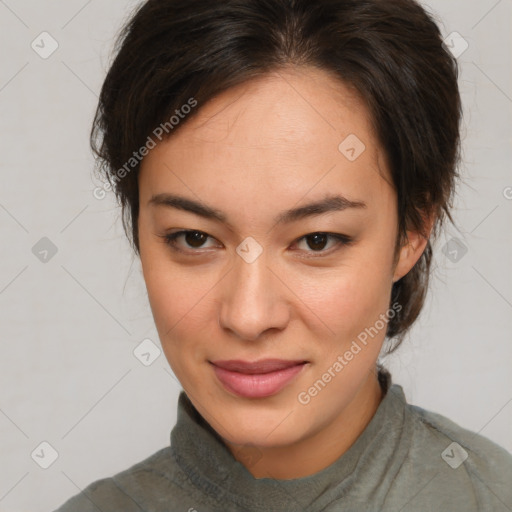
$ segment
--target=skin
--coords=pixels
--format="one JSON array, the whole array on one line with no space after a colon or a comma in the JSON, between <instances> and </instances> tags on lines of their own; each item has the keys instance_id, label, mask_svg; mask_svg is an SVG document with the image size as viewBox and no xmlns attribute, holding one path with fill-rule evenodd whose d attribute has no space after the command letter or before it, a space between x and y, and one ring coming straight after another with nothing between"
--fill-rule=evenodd
<instances>
[{"instance_id":1,"label":"skin","mask_svg":"<svg viewBox=\"0 0 512 512\"><path fill-rule=\"evenodd\" d=\"M255 478L293 479L311 475L331 465L353 444L374 415L383 396L374 369L386 332L382 329L305 405L298 400L349 348L360 333L374 324L389 309L392 283L407 273L420 257L428 240L412 230L408 234L408 242L395 253L398 220L396 195L384 154L372 132L367 109L354 91L320 70L310 68L289 68L237 86L201 106L198 113L144 158L139 178L140 211L138 221L141 263L153 316L167 360L196 409L219 434L230 451ZM239 397L224 388L217 378L209 361L220 359L260 360L266 357L309 361L308 365L284 389L270 397L255 399ZM366 203L366 207L326 213L280 225L273 221L279 213L335 193ZM179 194L224 212L230 226L182 210L148 203L154 195L164 193ZM355 134L367 147L355 161L348 160L337 147L349 134ZM263 252L250 264L235 251L248 236L256 240ZM205 232L203 240L182 236L174 242L182 253L165 244L164 235L184 229ZM353 237L353 243L345 245L331 238L317 240L303 237L320 232L337 233Z\"/></svg>"}]
</instances>

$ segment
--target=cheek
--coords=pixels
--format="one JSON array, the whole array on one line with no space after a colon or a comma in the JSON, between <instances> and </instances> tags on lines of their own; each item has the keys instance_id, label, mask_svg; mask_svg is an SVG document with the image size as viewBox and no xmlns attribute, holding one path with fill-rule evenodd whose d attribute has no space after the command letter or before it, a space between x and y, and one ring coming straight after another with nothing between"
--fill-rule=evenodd
<instances>
[{"instance_id":1,"label":"cheek","mask_svg":"<svg viewBox=\"0 0 512 512\"><path fill-rule=\"evenodd\" d=\"M306 302L310 309L317 314L323 324L329 327L331 334L338 340L342 339L348 342L355 337L366 328L373 326L381 314L386 312L389 306L391 287L391 263L380 255L372 255L370 250L362 249L352 254L351 259L347 259L344 265L315 283L311 282ZM306 287L302 290L306 294Z\"/></svg>"},{"instance_id":2,"label":"cheek","mask_svg":"<svg viewBox=\"0 0 512 512\"><path fill-rule=\"evenodd\" d=\"M185 271L178 265L172 263L171 249L167 247L163 241L156 241L146 228L140 231L140 257L144 279L153 316L163 344L167 337L173 333L198 301L204 287L195 272Z\"/></svg>"},{"instance_id":3,"label":"cheek","mask_svg":"<svg viewBox=\"0 0 512 512\"><path fill-rule=\"evenodd\" d=\"M209 303L208 292L214 284L209 282L207 278L202 279L191 271L185 272L179 266L171 265L168 261L161 265L153 264L149 271L145 273L145 280L153 316L163 344L167 344L174 339L181 339L183 334L192 330L197 333L201 330L201 325L206 319L205 310Z\"/></svg>"},{"instance_id":4,"label":"cheek","mask_svg":"<svg viewBox=\"0 0 512 512\"><path fill-rule=\"evenodd\" d=\"M148 240L146 234L141 232L140 239L141 252L140 256L144 279L152 312L162 345L168 344L168 338L172 338L196 302L195 298L197 294L194 285L194 281L190 279L190 273L188 276L181 272L179 266L172 265L167 247L162 243Z\"/></svg>"},{"instance_id":5,"label":"cheek","mask_svg":"<svg viewBox=\"0 0 512 512\"><path fill-rule=\"evenodd\" d=\"M201 357L202 353L200 345L200 340L208 339L206 330L201 327L205 321L204 302L199 299L205 294L196 290L193 283L181 273L177 267L173 266L172 268L168 262L164 265L153 264L145 277L152 313L164 354L170 366L180 383L186 387L190 387L190 377L194 375L194 369L202 362Z\"/></svg>"},{"instance_id":6,"label":"cheek","mask_svg":"<svg viewBox=\"0 0 512 512\"><path fill-rule=\"evenodd\" d=\"M148 296L154 320L165 356L174 373L182 385L191 386L191 381L202 378L197 368L203 364L206 357L205 348L205 340L212 340L212 319L216 319L215 300L216 286L222 286L222 276L210 268L198 266L194 268L184 267L173 263L166 247L156 243L147 245L145 254L141 256Z\"/></svg>"}]
</instances>

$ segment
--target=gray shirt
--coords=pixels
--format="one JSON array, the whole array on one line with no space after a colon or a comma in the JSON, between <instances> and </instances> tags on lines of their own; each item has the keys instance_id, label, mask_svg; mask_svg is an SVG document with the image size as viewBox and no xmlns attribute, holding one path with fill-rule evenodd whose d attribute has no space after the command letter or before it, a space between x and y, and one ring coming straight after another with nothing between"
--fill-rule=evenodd
<instances>
[{"instance_id":1,"label":"gray shirt","mask_svg":"<svg viewBox=\"0 0 512 512\"><path fill-rule=\"evenodd\" d=\"M286 511L333 512L389 511L396 512L458 511L512 512L512 454L483 436L462 428L445 417L407 403L401 386L392 383L389 373L382 371L379 376L385 395L371 421L349 450L328 467L310 476L289 480L257 479L230 453L218 435L199 414L183 390L179 396L177 422L171 432L171 444L131 467L111 477L93 482L81 493L68 500L55 512L213 512L282 512Z\"/></svg>"}]
</instances>

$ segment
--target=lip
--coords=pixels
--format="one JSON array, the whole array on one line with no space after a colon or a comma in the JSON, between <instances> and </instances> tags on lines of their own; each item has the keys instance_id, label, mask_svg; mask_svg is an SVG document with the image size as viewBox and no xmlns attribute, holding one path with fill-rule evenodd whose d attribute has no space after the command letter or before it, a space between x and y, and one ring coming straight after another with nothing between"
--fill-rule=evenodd
<instances>
[{"instance_id":1,"label":"lip","mask_svg":"<svg viewBox=\"0 0 512 512\"><path fill-rule=\"evenodd\" d=\"M273 395L280 391L298 374L306 367L308 361L300 360L292 361L273 359L267 359L254 362L248 362L239 360L219 361L211 362L215 373L219 380L227 390L239 396L250 398L261 398Z\"/></svg>"},{"instance_id":2,"label":"lip","mask_svg":"<svg viewBox=\"0 0 512 512\"><path fill-rule=\"evenodd\" d=\"M212 361L211 363L218 367L231 371L247 374L263 374L285 369L306 362L305 360L294 360L272 359L263 359L261 360L252 362L240 360L220 360Z\"/></svg>"}]
</instances>

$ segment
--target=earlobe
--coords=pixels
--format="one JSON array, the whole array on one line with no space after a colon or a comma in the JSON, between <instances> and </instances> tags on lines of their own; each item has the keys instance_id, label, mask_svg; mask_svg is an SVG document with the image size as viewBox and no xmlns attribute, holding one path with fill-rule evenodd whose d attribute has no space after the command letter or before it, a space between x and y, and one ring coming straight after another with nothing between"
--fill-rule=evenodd
<instances>
[{"instance_id":1,"label":"earlobe","mask_svg":"<svg viewBox=\"0 0 512 512\"><path fill-rule=\"evenodd\" d=\"M408 239L405 244L401 247L398 261L393 276L393 282L397 281L407 274L410 271L421 256L427 244L428 240L415 233L412 238L408 232Z\"/></svg>"},{"instance_id":2,"label":"earlobe","mask_svg":"<svg viewBox=\"0 0 512 512\"><path fill-rule=\"evenodd\" d=\"M407 240L401 248L393 276L393 284L407 274L412 269L423 253L428 243L434 222L434 218L432 216L427 222L426 236L418 231L407 231Z\"/></svg>"}]
</instances>

